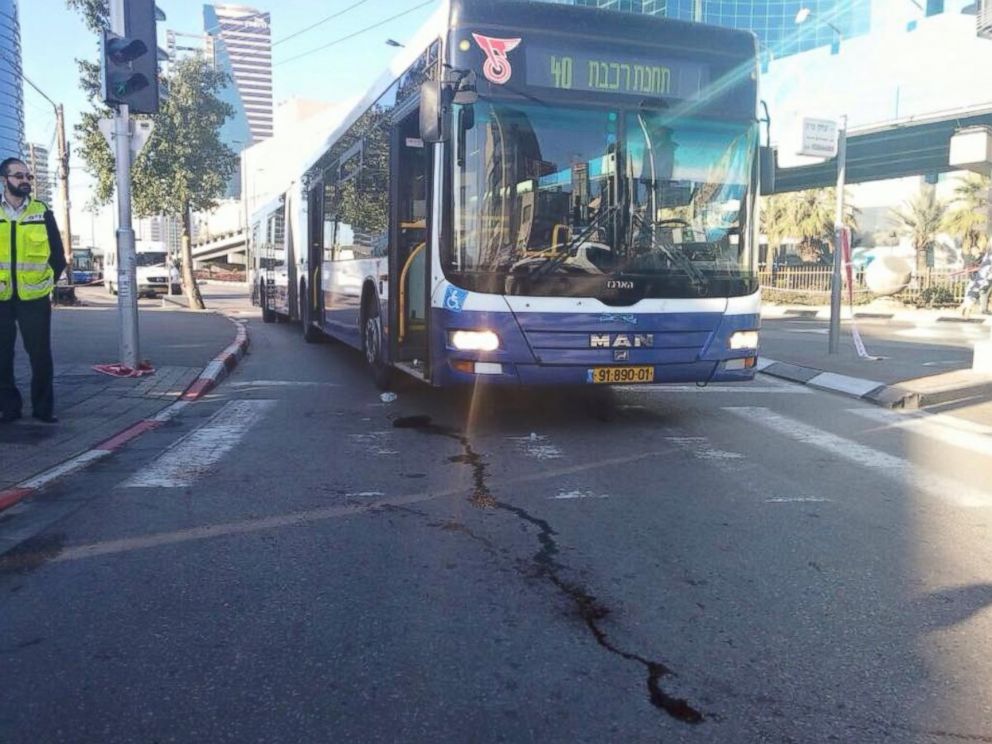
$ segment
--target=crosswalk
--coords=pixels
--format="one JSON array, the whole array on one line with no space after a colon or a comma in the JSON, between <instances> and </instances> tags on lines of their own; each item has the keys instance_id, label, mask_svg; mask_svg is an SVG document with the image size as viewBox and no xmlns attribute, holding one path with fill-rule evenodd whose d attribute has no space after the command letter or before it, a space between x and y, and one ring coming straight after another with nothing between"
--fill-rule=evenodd
<instances>
[{"instance_id":1,"label":"crosswalk","mask_svg":"<svg viewBox=\"0 0 992 744\"><path fill-rule=\"evenodd\" d=\"M722 409L740 418L774 431L789 440L807 445L852 464L865 471L882 475L901 484L908 490L918 490L936 499L964 507L992 507L992 490L976 487L936 473L909 460L832 433L771 410L767 408L740 406Z\"/></svg>"},{"instance_id":2,"label":"crosswalk","mask_svg":"<svg viewBox=\"0 0 992 744\"><path fill-rule=\"evenodd\" d=\"M208 473L246 434L275 404L275 400L236 400L227 403L203 425L176 442L148 466L140 469L121 485L126 488L182 488L190 486L200 477Z\"/></svg>"},{"instance_id":3,"label":"crosswalk","mask_svg":"<svg viewBox=\"0 0 992 744\"><path fill-rule=\"evenodd\" d=\"M705 420L689 422L660 432L665 443L705 468L732 474L751 464L767 468L768 452L755 444L754 438L738 435L758 427L783 441L772 453L799 445L812 450L808 456L824 457L848 465L843 477L857 479L879 476L899 486L902 493L919 493L960 508L992 508L992 486L969 474L939 472L941 457L928 458L929 462L920 462L919 448L906 447L906 437L918 438L932 449L937 446L984 458L992 457L992 428L943 415L898 413L868 406L847 408L843 435L834 418L833 431L803 419L790 407L788 415L766 405L728 405L707 409L721 413L724 424L709 431ZM274 400L235 400L225 403L208 421L176 442L121 483L120 488L187 488L219 469L222 460L278 403ZM520 436L499 437L509 448L482 434L472 446L486 458L494 472L512 470L520 457L542 467L567 467L572 456L567 438L554 441L541 432ZM376 467L383 467L387 456L400 463L406 450L401 431L375 430L343 435L353 455L377 457ZM553 498L566 502L605 497L602 493L582 489L558 491ZM352 494L388 496L381 488L366 488L370 484L355 483ZM832 500L835 494L803 493L802 500ZM728 415L735 423L725 425Z\"/></svg>"}]
</instances>

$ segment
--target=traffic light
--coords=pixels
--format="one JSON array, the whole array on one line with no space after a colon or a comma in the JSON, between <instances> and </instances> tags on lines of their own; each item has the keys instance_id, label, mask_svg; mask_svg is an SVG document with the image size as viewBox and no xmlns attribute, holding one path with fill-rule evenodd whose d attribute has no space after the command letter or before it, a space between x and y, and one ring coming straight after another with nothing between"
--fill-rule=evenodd
<instances>
[{"instance_id":1,"label":"traffic light","mask_svg":"<svg viewBox=\"0 0 992 744\"><path fill-rule=\"evenodd\" d=\"M125 32L123 36L107 30L103 30L101 50L103 100L109 106L114 107L124 104L128 105L130 112L150 114L158 111L159 97L158 84L156 16L155 0L130 0L124 5L125 15Z\"/></svg>"}]
</instances>

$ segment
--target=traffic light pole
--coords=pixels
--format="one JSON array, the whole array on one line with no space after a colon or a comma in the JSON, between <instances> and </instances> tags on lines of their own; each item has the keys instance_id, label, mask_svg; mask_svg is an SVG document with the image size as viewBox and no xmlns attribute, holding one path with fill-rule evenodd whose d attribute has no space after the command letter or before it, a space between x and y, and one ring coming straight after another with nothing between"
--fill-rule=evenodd
<instances>
[{"instance_id":1,"label":"traffic light pole","mask_svg":"<svg viewBox=\"0 0 992 744\"><path fill-rule=\"evenodd\" d=\"M121 364L136 370L140 363L137 303L135 235L132 226L131 195L131 160L129 107L123 104L118 106L114 119L114 138L116 166L116 183L118 207L117 250L118 261L117 276ZM110 0L111 29L116 33L125 35L124 0Z\"/></svg>"}]
</instances>

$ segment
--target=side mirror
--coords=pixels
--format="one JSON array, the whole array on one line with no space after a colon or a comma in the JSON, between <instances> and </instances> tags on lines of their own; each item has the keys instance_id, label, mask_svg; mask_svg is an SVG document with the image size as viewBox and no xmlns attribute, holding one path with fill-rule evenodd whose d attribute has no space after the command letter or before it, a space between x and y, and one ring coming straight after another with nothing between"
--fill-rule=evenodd
<instances>
[{"instance_id":1,"label":"side mirror","mask_svg":"<svg viewBox=\"0 0 992 744\"><path fill-rule=\"evenodd\" d=\"M775 187L776 150L772 147L768 146L761 146L759 152L759 166L760 180L759 187L761 195L769 195L775 192Z\"/></svg>"},{"instance_id":2,"label":"side mirror","mask_svg":"<svg viewBox=\"0 0 992 744\"><path fill-rule=\"evenodd\" d=\"M419 118L420 137L426 145L443 141L442 131L441 90L440 82L435 80L426 80L421 86Z\"/></svg>"},{"instance_id":3,"label":"side mirror","mask_svg":"<svg viewBox=\"0 0 992 744\"><path fill-rule=\"evenodd\" d=\"M452 102L462 105L470 106L475 104L479 99L476 83L476 73L470 70L463 73L457 80L453 81L454 94Z\"/></svg>"}]
</instances>

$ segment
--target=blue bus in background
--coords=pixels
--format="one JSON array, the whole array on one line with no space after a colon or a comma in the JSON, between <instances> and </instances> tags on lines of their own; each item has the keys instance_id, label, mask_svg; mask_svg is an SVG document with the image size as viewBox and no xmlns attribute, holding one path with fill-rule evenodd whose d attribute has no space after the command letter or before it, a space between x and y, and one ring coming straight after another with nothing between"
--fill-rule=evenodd
<instances>
[{"instance_id":1,"label":"blue bus in background","mask_svg":"<svg viewBox=\"0 0 992 744\"><path fill-rule=\"evenodd\" d=\"M750 380L756 372L760 300L756 270L759 181L758 58L756 38L749 32L592 8L507 0L449 0L299 172L299 177L275 209L282 210L278 259L254 267L265 320L300 319L307 341L326 333L362 350L376 384L386 388L397 369L436 386L478 383L610 385Z\"/></svg>"}]
</instances>

